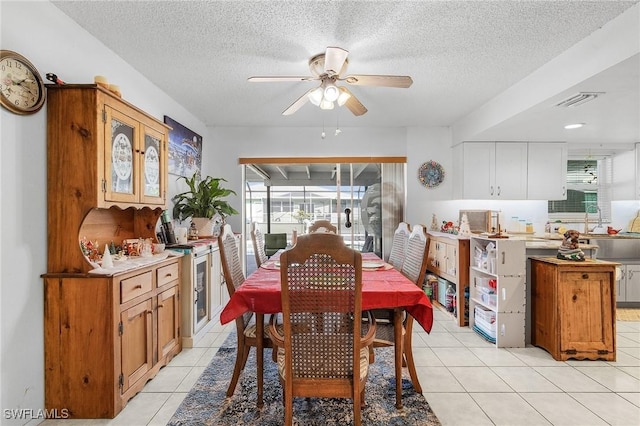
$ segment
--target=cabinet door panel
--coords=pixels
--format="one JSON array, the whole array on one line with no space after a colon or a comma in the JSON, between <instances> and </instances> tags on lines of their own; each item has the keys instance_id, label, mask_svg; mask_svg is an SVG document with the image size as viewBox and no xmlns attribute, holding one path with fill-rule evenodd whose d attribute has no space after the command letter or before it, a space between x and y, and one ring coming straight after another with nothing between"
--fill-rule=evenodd
<instances>
[{"instance_id":1,"label":"cabinet door panel","mask_svg":"<svg viewBox=\"0 0 640 426\"><path fill-rule=\"evenodd\" d=\"M142 202L149 204L165 205L165 179L167 163L166 158L166 142L164 133L145 126L144 133L143 149L140 156L141 166L141 185Z\"/></svg>"},{"instance_id":2,"label":"cabinet door panel","mask_svg":"<svg viewBox=\"0 0 640 426\"><path fill-rule=\"evenodd\" d=\"M178 285L172 288L163 292L158 295L157 316L158 326L158 357L163 358L174 348L179 344L179 332L180 316L178 294Z\"/></svg>"},{"instance_id":3,"label":"cabinet door panel","mask_svg":"<svg viewBox=\"0 0 640 426\"><path fill-rule=\"evenodd\" d=\"M105 107L107 118L105 125L105 158L104 162L106 186L105 200L109 201L138 202L138 168L137 164L139 152L139 134L140 130L139 123L129 116L109 107Z\"/></svg>"},{"instance_id":4,"label":"cabinet door panel","mask_svg":"<svg viewBox=\"0 0 640 426\"><path fill-rule=\"evenodd\" d=\"M468 199L486 199L495 197L494 177L495 161L495 143L465 143L463 149L463 198Z\"/></svg>"},{"instance_id":5,"label":"cabinet door panel","mask_svg":"<svg viewBox=\"0 0 640 426\"><path fill-rule=\"evenodd\" d=\"M567 147L566 143L528 143L527 166L527 198L535 200L565 200L567 195L566 190L567 156Z\"/></svg>"},{"instance_id":6,"label":"cabinet door panel","mask_svg":"<svg viewBox=\"0 0 640 426\"><path fill-rule=\"evenodd\" d=\"M526 199L527 181L527 143L496 143L495 158L495 195L497 198L510 200L519 199Z\"/></svg>"},{"instance_id":7,"label":"cabinet door panel","mask_svg":"<svg viewBox=\"0 0 640 426\"><path fill-rule=\"evenodd\" d=\"M613 346L613 338L610 326L612 320L611 293L610 284L611 274L599 272L566 272L560 274L560 284L563 288L558 295L559 300L558 315L560 326L560 349L562 353L568 350L589 351L607 350Z\"/></svg>"},{"instance_id":8,"label":"cabinet door panel","mask_svg":"<svg viewBox=\"0 0 640 426\"><path fill-rule=\"evenodd\" d=\"M122 393L142 377L151 369L153 362L153 333L152 326L153 320L152 303L151 298L121 313L122 329L121 343L123 384Z\"/></svg>"},{"instance_id":9,"label":"cabinet door panel","mask_svg":"<svg viewBox=\"0 0 640 426\"><path fill-rule=\"evenodd\" d=\"M630 302L640 302L640 265L626 265L626 271L625 275L626 279L625 292L626 297L625 301Z\"/></svg>"}]
</instances>

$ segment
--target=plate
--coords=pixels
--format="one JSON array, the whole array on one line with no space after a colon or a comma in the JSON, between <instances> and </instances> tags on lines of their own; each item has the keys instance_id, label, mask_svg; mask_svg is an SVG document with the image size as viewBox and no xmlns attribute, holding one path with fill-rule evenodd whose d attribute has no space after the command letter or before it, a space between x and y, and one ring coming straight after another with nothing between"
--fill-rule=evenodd
<instances>
[{"instance_id":1,"label":"plate","mask_svg":"<svg viewBox=\"0 0 640 426\"><path fill-rule=\"evenodd\" d=\"M379 268L385 265L385 263L380 261L363 261L362 264L362 268L367 269L374 269Z\"/></svg>"},{"instance_id":2,"label":"plate","mask_svg":"<svg viewBox=\"0 0 640 426\"><path fill-rule=\"evenodd\" d=\"M439 184L443 182L445 174L443 167L438 163L432 160L422 164L418 171L418 178L423 186L430 188L438 186Z\"/></svg>"}]
</instances>

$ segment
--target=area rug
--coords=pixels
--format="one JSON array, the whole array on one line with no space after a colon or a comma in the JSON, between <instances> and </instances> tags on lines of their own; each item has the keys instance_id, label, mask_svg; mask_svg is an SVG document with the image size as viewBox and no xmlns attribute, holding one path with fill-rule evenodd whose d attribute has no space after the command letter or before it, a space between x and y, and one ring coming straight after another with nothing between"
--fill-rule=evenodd
<instances>
[{"instance_id":1,"label":"area rug","mask_svg":"<svg viewBox=\"0 0 640 426\"><path fill-rule=\"evenodd\" d=\"M629 308L616 308L616 319L620 321L640 321L640 309L636 308L637 309Z\"/></svg>"},{"instance_id":2,"label":"area rug","mask_svg":"<svg viewBox=\"0 0 640 426\"><path fill-rule=\"evenodd\" d=\"M232 397L226 398L226 391L234 365L236 336L232 332L172 417L168 424L172 426L187 425L282 425L284 420L284 408L282 402L282 390L277 377L276 364L272 362L270 352L265 350L264 395L264 407L259 410L256 406L256 384L255 349L251 350L250 356ZM374 426L404 425L419 426L441 425L439 421L422 395L416 393L408 377L403 379L403 408L399 410L395 408L395 375L393 365L393 348L378 348L376 352L375 363L371 365L365 392L366 406L362 411L362 424ZM294 398L294 425L319 425L328 426L353 424L352 402L346 399Z\"/></svg>"}]
</instances>

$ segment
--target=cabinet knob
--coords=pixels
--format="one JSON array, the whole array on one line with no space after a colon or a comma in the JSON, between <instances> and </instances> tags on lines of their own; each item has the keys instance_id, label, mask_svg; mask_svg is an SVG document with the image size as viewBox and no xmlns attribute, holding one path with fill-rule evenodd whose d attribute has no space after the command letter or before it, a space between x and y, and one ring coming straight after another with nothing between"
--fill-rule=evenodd
<instances>
[{"instance_id":1,"label":"cabinet knob","mask_svg":"<svg viewBox=\"0 0 640 426\"><path fill-rule=\"evenodd\" d=\"M582 276L583 279L588 279L589 277L590 276L586 273L583 273Z\"/></svg>"}]
</instances>

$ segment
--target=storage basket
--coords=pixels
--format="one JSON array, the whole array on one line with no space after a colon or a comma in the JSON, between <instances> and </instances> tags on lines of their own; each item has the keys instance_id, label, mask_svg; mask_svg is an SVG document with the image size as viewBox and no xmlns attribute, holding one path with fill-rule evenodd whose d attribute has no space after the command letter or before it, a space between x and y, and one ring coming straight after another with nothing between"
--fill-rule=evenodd
<instances>
[{"instance_id":1,"label":"storage basket","mask_svg":"<svg viewBox=\"0 0 640 426\"><path fill-rule=\"evenodd\" d=\"M476 320L481 319L485 322L490 324L494 324L496 319L496 313L484 307L480 306L476 306L475 309L475 316Z\"/></svg>"},{"instance_id":2,"label":"storage basket","mask_svg":"<svg viewBox=\"0 0 640 426\"><path fill-rule=\"evenodd\" d=\"M475 326L482 330L482 331L490 337L494 339L496 338L496 323L490 324L484 321L481 318L477 317L475 319Z\"/></svg>"}]
</instances>

